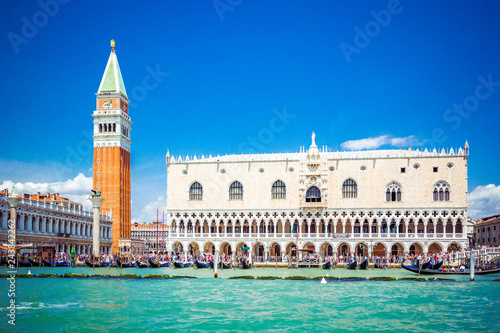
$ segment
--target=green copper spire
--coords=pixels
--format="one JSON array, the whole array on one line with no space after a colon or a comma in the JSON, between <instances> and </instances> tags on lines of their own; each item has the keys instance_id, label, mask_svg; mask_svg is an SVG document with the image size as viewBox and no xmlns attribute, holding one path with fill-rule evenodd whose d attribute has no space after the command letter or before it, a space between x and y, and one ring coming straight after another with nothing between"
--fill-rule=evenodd
<instances>
[{"instance_id":1,"label":"green copper spire","mask_svg":"<svg viewBox=\"0 0 500 333\"><path fill-rule=\"evenodd\" d=\"M111 44L112 48L110 56L103 76L99 87L98 94L115 94L120 93L128 98L119 66L115 51L115 43L112 39Z\"/></svg>"}]
</instances>

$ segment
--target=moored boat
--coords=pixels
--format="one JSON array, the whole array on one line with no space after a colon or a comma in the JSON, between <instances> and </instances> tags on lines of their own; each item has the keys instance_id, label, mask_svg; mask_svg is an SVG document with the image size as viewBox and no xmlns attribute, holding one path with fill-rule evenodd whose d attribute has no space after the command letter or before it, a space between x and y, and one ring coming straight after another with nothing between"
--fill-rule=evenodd
<instances>
[{"instance_id":1,"label":"moored boat","mask_svg":"<svg viewBox=\"0 0 500 333\"><path fill-rule=\"evenodd\" d=\"M245 269L250 269L252 265L248 262L246 261L248 260L243 260L241 264L240 268Z\"/></svg>"},{"instance_id":2,"label":"moored boat","mask_svg":"<svg viewBox=\"0 0 500 333\"><path fill-rule=\"evenodd\" d=\"M346 266L346 269L356 269L357 265L357 261L356 260L350 263Z\"/></svg>"},{"instance_id":3,"label":"moored boat","mask_svg":"<svg viewBox=\"0 0 500 333\"><path fill-rule=\"evenodd\" d=\"M189 262L185 262L175 261L174 263L174 267L177 268L182 268L189 267L191 264Z\"/></svg>"},{"instance_id":4,"label":"moored boat","mask_svg":"<svg viewBox=\"0 0 500 333\"><path fill-rule=\"evenodd\" d=\"M101 267L107 267L111 264L108 262L103 262L99 263L97 262L93 264L89 260L85 260L86 266L89 267L94 267L98 268Z\"/></svg>"},{"instance_id":5,"label":"moored boat","mask_svg":"<svg viewBox=\"0 0 500 333\"><path fill-rule=\"evenodd\" d=\"M367 269L368 267L368 259L364 259L359 265L359 269Z\"/></svg>"},{"instance_id":6,"label":"moored boat","mask_svg":"<svg viewBox=\"0 0 500 333\"><path fill-rule=\"evenodd\" d=\"M117 267L125 268L136 267L136 263L135 262L131 263L125 263L121 262L118 258L116 261L117 261Z\"/></svg>"},{"instance_id":7,"label":"moored boat","mask_svg":"<svg viewBox=\"0 0 500 333\"><path fill-rule=\"evenodd\" d=\"M144 262L138 261L136 262L137 266L137 267L142 268L147 268L148 266L148 264Z\"/></svg>"},{"instance_id":8,"label":"moored boat","mask_svg":"<svg viewBox=\"0 0 500 333\"><path fill-rule=\"evenodd\" d=\"M206 263L197 261L195 263L197 268L210 268L211 266L211 262Z\"/></svg>"},{"instance_id":9,"label":"moored boat","mask_svg":"<svg viewBox=\"0 0 500 333\"><path fill-rule=\"evenodd\" d=\"M47 267L47 266L58 267L67 267L71 265L69 262L58 262L56 261L50 262L46 260L42 259L42 261L43 265Z\"/></svg>"},{"instance_id":10,"label":"moored boat","mask_svg":"<svg viewBox=\"0 0 500 333\"><path fill-rule=\"evenodd\" d=\"M332 262L328 261L324 263L323 263L321 267L323 268L321 269L330 269L331 267L331 263Z\"/></svg>"},{"instance_id":11,"label":"moored boat","mask_svg":"<svg viewBox=\"0 0 500 333\"><path fill-rule=\"evenodd\" d=\"M164 262L156 261L156 262L151 259L149 259L149 264L151 268L157 268L164 267L168 267L170 263L168 262Z\"/></svg>"},{"instance_id":12,"label":"moored boat","mask_svg":"<svg viewBox=\"0 0 500 333\"><path fill-rule=\"evenodd\" d=\"M466 272L458 271L442 271L430 269L423 269L415 268L411 266L402 265L402 269L403 268L414 273L425 275L470 275L470 271L464 271ZM500 268L493 268L491 269L483 269L475 270L474 274L477 275L485 275L489 274L500 273Z\"/></svg>"},{"instance_id":13,"label":"moored boat","mask_svg":"<svg viewBox=\"0 0 500 333\"><path fill-rule=\"evenodd\" d=\"M230 262L223 262L222 265L223 269L230 269L232 267L232 263Z\"/></svg>"}]
</instances>

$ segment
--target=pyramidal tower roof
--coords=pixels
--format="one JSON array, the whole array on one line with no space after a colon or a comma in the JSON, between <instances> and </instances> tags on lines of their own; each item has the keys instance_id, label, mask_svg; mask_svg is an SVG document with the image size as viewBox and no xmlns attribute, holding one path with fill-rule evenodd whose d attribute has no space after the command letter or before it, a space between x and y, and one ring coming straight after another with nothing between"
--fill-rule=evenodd
<instances>
[{"instance_id":1,"label":"pyramidal tower roof","mask_svg":"<svg viewBox=\"0 0 500 333\"><path fill-rule=\"evenodd\" d=\"M98 94L121 94L128 98L117 58L115 51L115 43L112 39L111 44L112 49L107 63L106 68L99 87Z\"/></svg>"}]
</instances>

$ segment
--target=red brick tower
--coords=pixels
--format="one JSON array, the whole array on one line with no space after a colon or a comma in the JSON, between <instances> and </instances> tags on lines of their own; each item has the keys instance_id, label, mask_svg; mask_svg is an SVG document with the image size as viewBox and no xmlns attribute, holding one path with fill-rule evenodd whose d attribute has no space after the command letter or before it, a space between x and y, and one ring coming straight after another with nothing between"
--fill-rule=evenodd
<instances>
[{"instance_id":1,"label":"red brick tower","mask_svg":"<svg viewBox=\"0 0 500 333\"><path fill-rule=\"evenodd\" d=\"M111 43L112 49L97 94L97 107L93 114L94 122L94 137L93 184L94 189L101 192L102 196L105 200L101 207L101 213L111 212L113 220L112 233L112 254L121 251L129 252L131 244L131 199L130 148L131 144L130 133L132 123L128 113L128 100L126 92L114 47L115 43L112 39Z\"/></svg>"}]
</instances>

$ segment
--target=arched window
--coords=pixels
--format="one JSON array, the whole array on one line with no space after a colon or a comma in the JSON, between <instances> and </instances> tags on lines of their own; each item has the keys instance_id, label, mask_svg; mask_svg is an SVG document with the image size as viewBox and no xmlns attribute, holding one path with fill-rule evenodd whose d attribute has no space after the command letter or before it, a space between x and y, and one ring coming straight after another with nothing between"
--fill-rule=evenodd
<instances>
[{"instance_id":1,"label":"arched window","mask_svg":"<svg viewBox=\"0 0 500 333\"><path fill-rule=\"evenodd\" d=\"M189 200L202 200L203 195L203 191L202 186L199 182L196 182L192 184L189 190Z\"/></svg>"},{"instance_id":2,"label":"arched window","mask_svg":"<svg viewBox=\"0 0 500 333\"><path fill-rule=\"evenodd\" d=\"M104 132L107 132L108 131L106 122L104 125Z\"/></svg>"},{"instance_id":3,"label":"arched window","mask_svg":"<svg viewBox=\"0 0 500 333\"><path fill-rule=\"evenodd\" d=\"M116 132L116 123L113 123L113 130L111 131Z\"/></svg>"},{"instance_id":4,"label":"arched window","mask_svg":"<svg viewBox=\"0 0 500 333\"><path fill-rule=\"evenodd\" d=\"M401 201L401 189L400 185L395 182L393 182L387 187L386 196L386 201L393 201L393 202L397 201Z\"/></svg>"},{"instance_id":5,"label":"arched window","mask_svg":"<svg viewBox=\"0 0 500 333\"><path fill-rule=\"evenodd\" d=\"M243 200L243 187L241 183L237 181L236 181L232 183L229 189L229 200Z\"/></svg>"},{"instance_id":6,"label":"arched window","mask_svg":"<svg viewBox=\"0 0 500 333\"><path fill-rule=\"evenodd\" d=\"M441 181L437 183L434 187L433 194L433 200L436 201L449 201L450 199L450 191L449 187L446 183Z\"/></svg>"},{"instance_id":7,"label":"arched window","mask_svg":"<svg viewBox=\"0 0 500 333\"><path fill-rule=\"evenodd\" d=\"M309 188L306 193L306 202L321 202L321 194L320 190L317 187L313 186Z\"/></svg>"},{"instance_id":8,"label":"arched window","mask_svg":"<svg viewBox=\"0 0 500 333\"><path fill-rule=\"evenodd\" d=\"M286 185L281 180L278 180L272 185L272 189L271 193L272 195L272 199L286 199Z\"/></svg>"},{"instance_id":9,"label":"arched window","mask_svg":"<svg viewBox=\"0 0 500 333\"><path fill-rule=\"evenodd\" d=\"M102 133L103 131L103 127L102 123L100 124L99 125L99 133Z\"/></svg>"},{"instance_id":10,"label":"arched window","mask_svg":"<svg viewBox=\"0 0 500 333\"><path fill-rule=\"evenodd\" d=\"M350 179L348 179L343 183L342 190L342 197L345 198L357 198L357 184L354 180Z\"/></svg>"}]
</instances>

